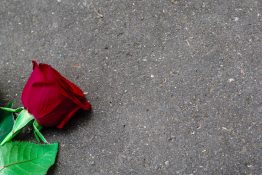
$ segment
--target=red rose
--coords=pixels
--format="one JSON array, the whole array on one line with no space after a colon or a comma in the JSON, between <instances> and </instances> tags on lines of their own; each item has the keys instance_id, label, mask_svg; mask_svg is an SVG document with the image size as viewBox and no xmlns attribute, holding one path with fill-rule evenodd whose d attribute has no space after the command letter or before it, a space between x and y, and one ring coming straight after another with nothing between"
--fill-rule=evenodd
<instances>
[{"instance_id":1,"label":"red rose","mask_svg":"<svg viewBox=\"0 0 262 175\"><path fill-rule=\"evenodd\" d=\"M91 109L91 105L86 99L81 89L65 78L58 72L49 65L45 64L38 64L33 60L33 71L31 75L26 84L22 93L22 102L24 106L34 117L41 126L51 127L55 126L58 128L62 128L79 109L87 110Z\"/></svg>"}]
</instances>

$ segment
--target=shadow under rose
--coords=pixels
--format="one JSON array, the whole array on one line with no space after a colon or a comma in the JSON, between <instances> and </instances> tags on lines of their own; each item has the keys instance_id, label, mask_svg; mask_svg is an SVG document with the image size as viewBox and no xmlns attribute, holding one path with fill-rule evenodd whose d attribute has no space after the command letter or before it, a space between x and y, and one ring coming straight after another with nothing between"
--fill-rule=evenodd
<instances>
[{"instance_id":1,"label":"shadow under rose","mask_svg":"<svg viewBox=\"0 0 262 175\"><path fill-rule=\"evenodd\" d=\"M92 118L93 114L93 110L88 111L80 110L78 111L77 111L64 127L61 129L59 129L55 127L45 127L40 131L47 137L52 135L56 133L63 133L63 135L67 133L67 132L71 132L81 125L86 125L91 118Z\"/></svg>"},{"instance_id":2,"label":"shadow under rose","mask_svg":"<svg viewBox=\"0 0 262 175\"><path fill-rule=\"evenodd\" d=\"M5 98L4 94L0 89L0 106L5 105L7 103L7 99ZM1 84L0 86L1 88Z\"/></svg>"},{"instance_id":3,"label":"shadow under rose","mask_svg":"<svg viewBox=\"0 0 262 175\"><path fill-rule=\"evenodd\" d=\"M63 132L71 131L77 128L79 125L84 123L87 124L90 119L91 119L93 115L93 111L92 109L89 111L79 110L79 111L74 114L74 115L64 127L63 129L58 129L61 130Z\"/></svg>"},{"instance_id":4,"label":"shadow under rose","mask_svg":"<svg viewBox=\"0 0 262 175\"><path fill-rule=\"evenodd\" d=\"M50 137L54 134L57 133L57 135L61 135L66 136L67 134L67 133L71 132L79 127L79 125L88 125L89 120L92 118L93 114L93 110L87 111L79 110L79 111L75 113L75 114L64 127L63 129L51 128L45 128L42 132L44 136L48 136L46 138ZM61 147L59 147L59 149L56 161L54 165L49 169L47 175L51 175L55 174L56 170L59 165L59 162L61 162L64 160L59 160L59 156ZM56 141L59 142L59 140Z\"/></svg>"}]
</instances>

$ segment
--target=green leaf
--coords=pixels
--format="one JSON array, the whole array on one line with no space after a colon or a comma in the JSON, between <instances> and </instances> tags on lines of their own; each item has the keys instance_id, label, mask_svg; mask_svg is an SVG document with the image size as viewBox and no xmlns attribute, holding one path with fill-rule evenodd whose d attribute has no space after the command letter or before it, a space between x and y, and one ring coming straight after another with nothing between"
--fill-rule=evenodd
<instances>
[{"instance_id":1,"label":"green leaf","mask_svg":"<svg viewBox=\"0 0 262 175\"><path fill-rule=\"evenodd\" d=\"M55 163L56 157L58 150L58 143L50 144L37 144L26 142L10 142L5 144L5 145L0 147L0 175L45 175L50 167Z\"/></svg>"},{"instance_id":2,"label":"green leaf","mask_svg":"<svg viewBox=\"0 0 262 175\"><path fill-rule=\"evenodd\" d=\"M21 111L18 116L14 124L11 132L9 132L9 133L4 139L1 143L1 145L2 145L14 138L22 129L23 128L31 122L34 118L28 111L24 109L24 110Z\"/></svg>"},{"instance_id":3,"label":"green leaf","mask_svg":"<svg viewBox=\"0 0 262 175\"><path fill-rule=\"evenodd\" d=\"M12 129L14 124L14 117L12 112L4 111L5 110L0 110L0 142L4 141L3 140L8 134ZM13 104L11 103L10 103L5 107L10 108L11 108Z\"/></svg>"}]
</instances>

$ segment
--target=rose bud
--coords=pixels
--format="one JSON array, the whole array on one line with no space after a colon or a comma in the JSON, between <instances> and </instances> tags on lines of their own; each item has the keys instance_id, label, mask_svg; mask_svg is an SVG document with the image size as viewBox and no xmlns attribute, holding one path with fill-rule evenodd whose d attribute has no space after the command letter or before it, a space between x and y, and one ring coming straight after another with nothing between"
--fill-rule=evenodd
<instances>
[{"instance_id":1,"label":"rose bud","mask_svg":"<svg viewBox=\"0 0 262 175\"><path fill-rule=\"evenodd\" d=\"M37 64L37 62L33 61L33 70L30 77L27 82L23 90L22 95L22 102L25 108L29 113L33 115L36 120L41 126L63 128L63 127L77 111L81 109L86 110L91 110L91 105L86 99L84 94L82 90L64 77L57 71L49 65L45 64Z\"/></svg>"}]
</instances>

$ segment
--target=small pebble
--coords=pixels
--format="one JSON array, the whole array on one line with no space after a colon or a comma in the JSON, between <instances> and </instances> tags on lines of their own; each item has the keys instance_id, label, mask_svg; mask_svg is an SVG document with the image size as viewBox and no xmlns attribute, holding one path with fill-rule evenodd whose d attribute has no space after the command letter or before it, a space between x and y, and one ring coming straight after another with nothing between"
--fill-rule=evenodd
<instances>
[{"instance_id":1,"label":"small pebble","mask_svg":"<svg viewBox=\"0 0 262 175\"><path fill-rule=\"evenodd\" d=\"M230 83L235 81L235 79L233 78L229 78L231 79L228 79L229 84Z\"/></svg>"},{"instance_id":2,"label":"small pebble","mask_svg":"<svg viewBox=\"0 0 262 175\"><path fill-rule=\"evenodd\" d=\"M165 165L168 166L169 166L169 161L165 161Z\"/></svg>"}]
</instances>

